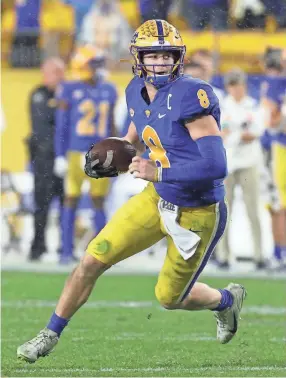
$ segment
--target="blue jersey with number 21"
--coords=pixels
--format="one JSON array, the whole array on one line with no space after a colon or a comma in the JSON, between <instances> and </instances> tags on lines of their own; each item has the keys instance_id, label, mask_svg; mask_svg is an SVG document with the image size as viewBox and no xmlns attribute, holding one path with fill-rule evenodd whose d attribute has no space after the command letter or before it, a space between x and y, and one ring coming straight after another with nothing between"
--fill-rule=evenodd
<instances>
[{"instance_id":1,"label":"blue jersey with number 21","mask_svg":"<svg viewBox=\"0 0 286 378\"><path fill-rule=\"evenodd\" d=\"M182 164L201 159L201 155L195 142L191 137L185 123L205 115L213 115L220 129L220 113L219 102L210 85L203 81L185 76L182 77L158 90L154 99L150 106L143 98L141 92L145 85L144 80L136 77L130 82L126 90L126 99L129 113L138 133L140 140L147 146L149 157L159 166L166 168L178 163ZM209 180L203 175L201 180L196 182L182 183L170 183L160 182L154 184L158 195L167 201L182 207L191 207L206 206L220 201L225 195L223 180Z\"/></svg>"},{"instance_id":2,"label":"blue jersey with number 21","mask_svg":"<svg viewBox=\"0 0 286 378\"><path fill-rule=\"evenodd\" d=\"M112 116L113 108L117 98L117 93L113 84L100 80L95 85L80 81L76 81L66 82L62 84L57 91L57 100L65 102L67 106L68 117L65 141L61 141L66 144L66 150L83 152L87 151L92 143L96 143L110 135L111 131ZM57 125L57 127L65 127L62 125Z\"/></svg>"}]
</instances>

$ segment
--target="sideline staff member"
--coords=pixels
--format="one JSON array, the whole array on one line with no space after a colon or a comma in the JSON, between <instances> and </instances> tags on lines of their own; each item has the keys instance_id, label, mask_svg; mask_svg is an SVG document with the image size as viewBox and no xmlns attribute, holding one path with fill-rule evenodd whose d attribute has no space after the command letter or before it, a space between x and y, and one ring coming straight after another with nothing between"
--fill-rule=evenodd
<instances>
[{"instance_id":1,"label":"sideline staff member","mask_svg":"<svg viewBox=\"0 0 286 378\"><path fill-rule=\"evenodd\" d=\"M55 117L56 104L55 97L55 91L58 84L63 80L64 76L65 65L61 59L57 58L50 58L44 62L41 68L43 80L43 84L39 86L31 93L30 100L30 114L32 130L32 134L28 141L31 161L34 173L34 198L35 202L34 225L35 234L29 257L30 260L38 260L42 254L46 252L45 233L49 206L54 196L59 196L62 205L63 197L63 180L53 174L54 156L54 139Z\"/></svg>"}]
</instances>

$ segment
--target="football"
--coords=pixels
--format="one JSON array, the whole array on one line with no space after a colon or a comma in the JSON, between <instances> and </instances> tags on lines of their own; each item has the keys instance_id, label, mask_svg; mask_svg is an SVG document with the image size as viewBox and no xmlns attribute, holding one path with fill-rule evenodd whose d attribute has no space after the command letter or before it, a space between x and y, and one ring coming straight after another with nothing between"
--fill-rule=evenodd
<instances>
[{"instance_id":1,"label":"football","mask_svg":"<svg viewBox=\"0 0 286 378\"><path fill-rule=\"evenodd\" d=\"M133 157L136 156L136 150L131 143L127 141L119 139L120 138L111 137L103 140L99 142L94 145L91 151L91 156L93 161L99 158L99 162L107 167L112 166L116 168L120 172L127 172Z\"/></svg>"}]
</instances>

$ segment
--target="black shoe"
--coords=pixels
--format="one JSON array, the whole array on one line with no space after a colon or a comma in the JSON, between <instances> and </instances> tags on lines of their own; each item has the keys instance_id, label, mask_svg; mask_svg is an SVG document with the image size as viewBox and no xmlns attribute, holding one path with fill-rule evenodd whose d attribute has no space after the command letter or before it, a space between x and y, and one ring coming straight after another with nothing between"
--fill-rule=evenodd
<instances>
[{"instance_id":1,"label":"black shoe","mask_svg":"<svg viewBox=\"0 0 286 378\"><path fill-rule=\"evenodd\" d=\"M230 267L230 265L228 261L223 261L225 262L218 262L218 266L220 269L224 269L228 270Z\"/></svg>"},{"instance_id":2,"label":"black shoe","mask_svg":"<svg viewBox=\"0 0 286 378\"><path fill-rule=\"evenodd\" d=\"M256 262L256 269L258 270L262 270L268 268L268 264L264 261L260 261Z\"/></svg>"},{"instance_id":3,"label":"black shoe","mask_svg":"<svg viewBox=\"0 0 286 378\"><path fill-rule=\"evenodd\" d=\"M30 252L29 257L28 257L30 261L35 261L40 260L41 256L45 253L46 253L46 249L45 248L41 249L39 248L37 249L31 248Z\"/></svg>"},{"instance_id":4,"label":"black shoe","mask_svg":"<svg viewBox=\"0 0 286 378\"><path fill-rule=\"evenodd\" d=\"M38 254L38 251L40 251L40 254L43 254L47 252L47 248L46 248L45 244L39 243L32 243L30 252L31 256L33 254Z\"/></svg>"},{"instance_id":5,"label":"black shoe","mask_svg":"<svg viewBox=\"0 0 286 378\"><path fill-rule=\"evenodd\" d=\"M31 261L40 261L41 259L42 253L38 254L30 254L28 258L30 262Z\"/></svg>"}]
</instances>

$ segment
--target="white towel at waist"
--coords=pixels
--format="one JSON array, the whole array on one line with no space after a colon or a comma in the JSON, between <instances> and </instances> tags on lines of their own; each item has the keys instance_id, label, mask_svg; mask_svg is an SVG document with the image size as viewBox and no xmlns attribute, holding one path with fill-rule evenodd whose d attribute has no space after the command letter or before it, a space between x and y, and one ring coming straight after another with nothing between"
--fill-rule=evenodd
<instances>
[{"instance_id":1,"label":"white towel at waist","mask_svg":"<svg viewBox=\"0 0 286 378\"><path fill-rule=\"evenodd\" d=\"M176 247L184 260L188 260L189 258L193 256L198 246L201 239L197 234L180 226L177 221L179 213L179 208L175 205L160 198L158 205L159 212L165 228L167 233L171 236L173 240Z\"/></svg>"}]
</instances>

